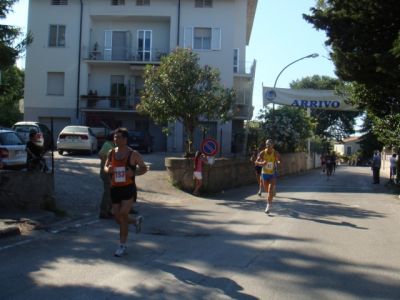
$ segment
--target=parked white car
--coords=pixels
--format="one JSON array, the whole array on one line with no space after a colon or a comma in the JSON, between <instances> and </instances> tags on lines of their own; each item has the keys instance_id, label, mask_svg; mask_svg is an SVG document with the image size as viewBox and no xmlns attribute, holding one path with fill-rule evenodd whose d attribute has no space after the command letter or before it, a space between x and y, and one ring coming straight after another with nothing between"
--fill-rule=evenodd
<instances>
[{"instance_id":1,"label":"parked white car","mask_svg":"<svg viewBox=\"0 0 400 300\"><path fill-rule=\"evenodd\" d=\"M71 125L73 126L66 126L60 133L57 140L57 149L59 154L63 155L64 152L85 151L89 152L90 154L94 153L97 149L97 139L96 137L90 128L91 127L83 126Z\"/></svg>"},{"instance_id":2,"label":"parked white car","mask_svg":"<svg viewBox=\"0 0 400 300\"><path fill-rule=\"evenodd\" d=\"M26 145L22 141L15 131L7 129L0 129L0 158L3 164L4 169L21 169L26 167L27 159Z\"/></svg>"}]
</instances>

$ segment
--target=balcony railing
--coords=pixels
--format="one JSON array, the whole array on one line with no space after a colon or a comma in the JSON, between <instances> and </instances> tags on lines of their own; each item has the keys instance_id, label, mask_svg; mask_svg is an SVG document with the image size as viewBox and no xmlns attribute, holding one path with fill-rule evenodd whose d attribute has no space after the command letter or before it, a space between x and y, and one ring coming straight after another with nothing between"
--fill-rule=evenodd
<instances>
[{"instance_id":1,"label":"balcony railing","mask_svg":"<svg viewBox=\"0 0 400 300\"><path fill-rule=\"evenodd\" d=\"M83 58L86 60L95 61L122 61L143 63L150 62L160 62L162 57L168 55L172 50L168 48L156 48L144 49L140 48L118 47L107 48L105 47L97 47L97 46L90 49L84 48L84 54Z\"/></svg>"},{"instance_id":2,"label":"balcony railing","mask_svg":"<svg viewBox=\"0 0 400 300\"><path fill-rule=\"evenodd\" d=\"M102 110L125 110L136 111L137 106L140 102L140 97L136 96L137 97L125 96L108 96L86 95L81 95L81 108L87 109Z\"/></svg>"}]
</instances>

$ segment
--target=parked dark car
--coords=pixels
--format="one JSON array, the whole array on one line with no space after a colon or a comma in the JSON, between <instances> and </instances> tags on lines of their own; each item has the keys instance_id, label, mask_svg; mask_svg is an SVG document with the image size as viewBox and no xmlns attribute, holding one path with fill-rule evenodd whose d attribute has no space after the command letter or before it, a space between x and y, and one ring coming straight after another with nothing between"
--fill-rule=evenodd
<instances>
[{"instance_id":1,"label":"parked dark car","mask_svg":"<svg viewBox=\"0 0 400 300\"><path fill-rule=\"evenodd\" d=\"M153 139L147 131L142 131L137 130L133 131L129 131L128 144L129 147L140 152L149 153L153 151Z\"/></svg>"},{"instance_id":2,"label":"parked dark car","mask_svg":"<svg viewBox=\"0 0 400 300\"><path fill-rule=\"evenodd\" d=\"M24 121L22 122L18 122L12 126L13 130L17 132L18 135L25 144L29 141L29 133L33 131L36 132L36 139L39 146L43 147L45 151L50 150L52 145L52 135L50 129L44 124L37 122Z\"/></svg>"}]
</instances>

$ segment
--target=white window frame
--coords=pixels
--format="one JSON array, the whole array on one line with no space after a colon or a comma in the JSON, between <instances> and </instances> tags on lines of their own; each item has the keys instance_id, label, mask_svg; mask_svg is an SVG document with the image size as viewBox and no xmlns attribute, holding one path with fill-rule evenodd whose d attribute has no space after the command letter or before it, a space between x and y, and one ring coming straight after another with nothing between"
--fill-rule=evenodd
<instances>
[{"instance_id":1,"label":"white window frame","mask_svg":"<svg viewBox=\"0 0 400 300\"><path fill-rule=\"evenodd\" d=\"M187 48L192 49L198 51L218 51L222 49L221 45L222 37L221 32L221 28L217 27L212 27L196 26L194 27L185 27L184 30L184 48ZM210 49L198 49L194 48L194 30L197 28L210 28L211 30L211 45Z\"/></svg>"},{"instance_id":2,"label":"white window frame","mask_svg":"<svg viewBox=\"0 0 400 300\"><path fill-rule=\"evenodd\" d=\"M65 72L47 72L46 92L46 95L51 96L64 96L65 90ZM51 88L51 84L49 84L49 79L51 79L50 77L52 74L55 75L62 75L62 87L60 88L60 92L53 92L53 90ZM58 79L56 78L51 78L54 80ZM55 88L54 90L56 90Z\"/></svg>"},{"instance_id":3,"label":"white window frame","mask_svg":"<svg viewBox=\"0 0 400 300\"><path fill-rule=\"evenodd\" d=\"M234 48L233 51L234 49L233 65L233 73L239 73L239 56L240 52L239 48ZM236 57L236 64L235 61L235 55Z\"/></svg>"},{"instance_id":4,"label":"white window frame","mask_svg":"<svg viewBox=\"0 0 400 300\"><path fill-rule=\"evenodd\" d=\"M60 24L50 24L49 26L49 30L48 47L51 48L65 48L66 46L66 25ZM56 32L55 45L51 45L51 29L54 25L56 28ZM60 27L64 27L64 45L60 45Z\"/></svg>"},{"instance_id":5,"label":"white window frame","mask_svg":"<svg viewBox=\"0 0 400 300\"><path fill-rule=\"evenodd\" d=\"M138 56L140 55L139 46L139 33L143 31L144 43L145 46L145 40L146 33L150 32L150 49L147 49L144 47L142 51L142 59L139 59L139 56L138 59L140 61L152 61L152 57L153 37L153 31L150 29L138 29L137 32L137 52ZM149 55L149 60L147 60L145 59L147 52Z\"/></svg>"}]
</instances>

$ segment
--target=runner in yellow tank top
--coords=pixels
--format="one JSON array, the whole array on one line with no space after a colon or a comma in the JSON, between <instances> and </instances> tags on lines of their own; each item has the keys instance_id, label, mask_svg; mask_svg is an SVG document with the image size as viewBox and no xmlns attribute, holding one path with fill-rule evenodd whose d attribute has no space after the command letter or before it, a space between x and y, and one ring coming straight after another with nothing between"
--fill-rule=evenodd
<instances>
[{"instance_id":1,"label":"runner in yellow tank top","mask_svg":"<svg viewBox=\"0 0 400 300\"><path fill-rule=\"evenodd\" d=\"M278 175L277 170L277 165L281 162L281 158L278 152L274 149L274 145L272 140L268 139L266 142L266 147L259 155L256 162L258 165L262 166L262 173L261 175L266 193L267 193L267 205L265 211L265 213L269 214L271 209L275 188L276 183L276 179Z\"/></svg>"}]
</instances>

